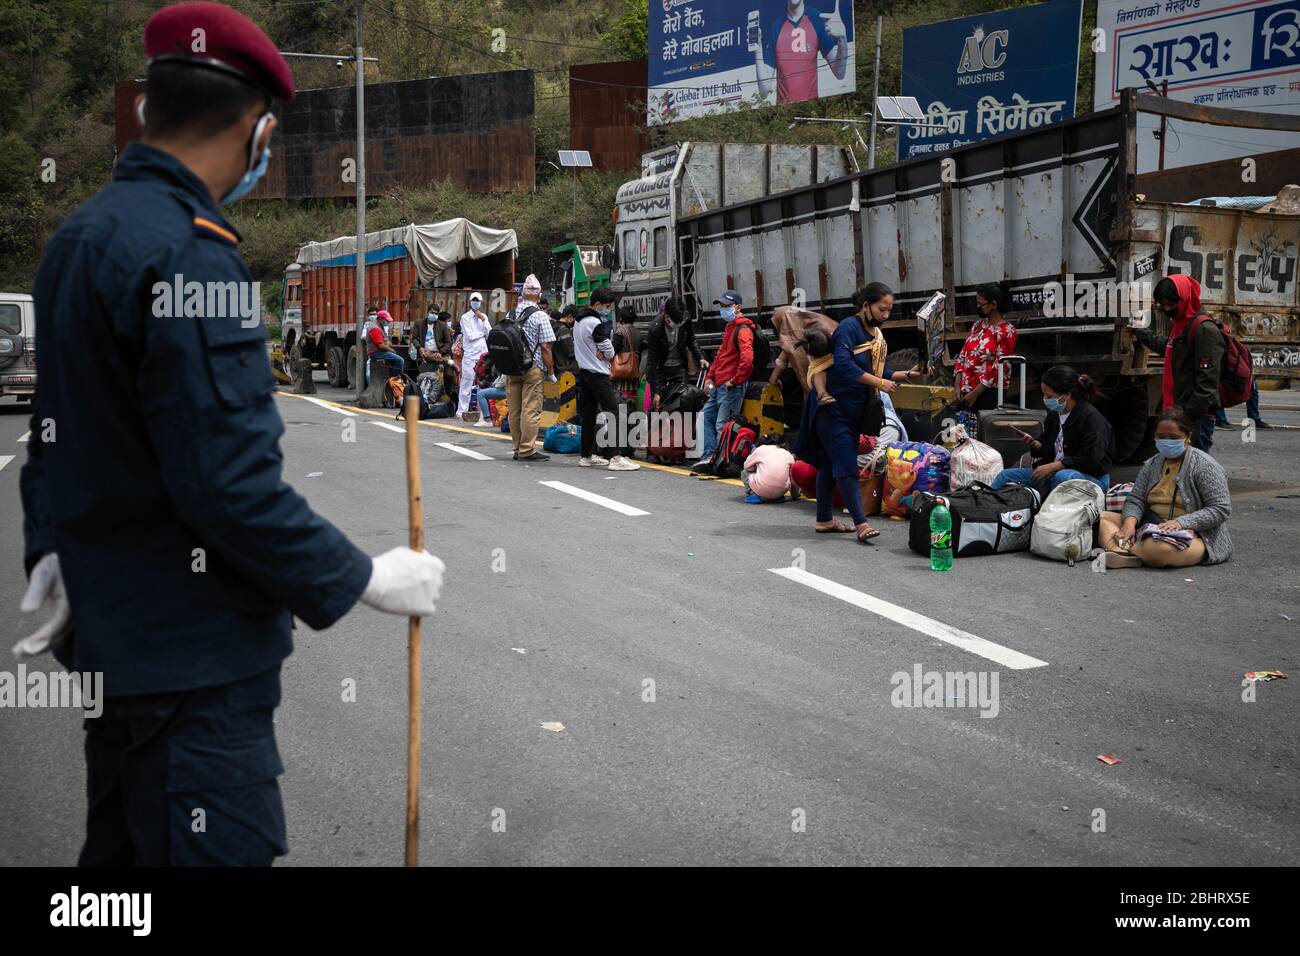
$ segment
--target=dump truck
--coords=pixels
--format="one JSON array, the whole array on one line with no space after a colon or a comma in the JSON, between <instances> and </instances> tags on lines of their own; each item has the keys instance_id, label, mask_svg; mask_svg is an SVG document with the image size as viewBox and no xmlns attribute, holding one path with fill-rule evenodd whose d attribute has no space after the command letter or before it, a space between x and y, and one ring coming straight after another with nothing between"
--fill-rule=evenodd
<instances>
[{"instance_id":1,"label":"dump truck","mask_svg":"<svg viewBox=\"0 0 1300 956\"><path fill-rule=\"evenodd\" d=\"M858 168L852 151L841 146L686 142L643 153L640 177L618 188L614 213L614 243L606 264L612 267L611 286L621 305L630 304L644 320L652 320L678 285L674 281L679 272L673 253L679 248L678 222L687 217L844 177Z\"/></svg>"},{"instance_id":2,"label":"dump truck","mask_svg":"<svg viewBox=\"0 0 1300 956\"><path fill-rule=\"evenodd\" d=\"M724 288L739 290L746 312L771 334L772 309L793 303L838 319L851 314L853 291L871 280L883 282L896 292L893 316L884 328L892 353L932 356L935 380L950 382L953 362L975 317L976 288L1005 278L1011 286L1020 351L1028 360L1031 378L1058 362L1092 374L1106 395L1100 406L1114 427L1120 462L1144 450L1159 401L1163 357L1145 350L1133 333L1151 325L1150 289L1163 274L1186 273L1201 282L1204 306L1250 347L1262 385L1300 377L1300 294L1296 291L1300 215L1271 204L1260 210L1196 204L1194 200L1147 202L1137 172L1137 115L1153 111L1190 121L1295 131L1300 144L1300 118L1197 106L1127 90L1117 107L1029 131L980 141L957 149L681 215L678 203L667 203L676 241L668 283L685 300L701 341L715 341L722 322L713 301ZM1259 189L1242 181L1242 163L1232 159L1215 185L1215 195L1239 195ZM941 322L917 323L917 312L938 291L947 298ZM788 401L801 402L801 392L786 382ZM687 188L672 178L659 191ZM1203 169L1194 188L1207 190Z\"/></svg>"},{"instance_id":3,"label":"dump truck","mask_svg":"<svg viewBox=\"0 0 1300 956\"><path fill-rule=\"evenodd\" d=\"M488 314L503 314L513 305L517 240L514 230L489 228L461 219L426 225L410 225L366 234L366 303L389 312L393 318L391 337L401 350L408 346L412 328L430 303L457 314L465 312L472 292L481 291ZM349 386L356 382L356 236L346 236L324 242L311 242L299 247L295 262L286 267L283 283L281 342L290 370L297 368L296 358L309 358L315 368L325 368L330 386Z\"/></svg>"}]
</instances>

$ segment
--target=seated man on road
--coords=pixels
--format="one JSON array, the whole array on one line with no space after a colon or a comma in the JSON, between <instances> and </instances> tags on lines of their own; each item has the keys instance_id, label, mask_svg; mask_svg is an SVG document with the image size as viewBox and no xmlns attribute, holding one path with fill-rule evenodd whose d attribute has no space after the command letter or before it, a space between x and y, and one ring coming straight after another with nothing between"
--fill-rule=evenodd
<instances>
[{"instance_id":1,"label":"seated man on road","mask_svg":"<svg viewBox=\"0 0 1300 956\"><path fill-rule=\"evenodd\" d=\"M390 314L385 310L379 310L376 315L376 324L370 327L366 334L366 379L368 384L370 366L376 358L393 363L393 374L400 375L404 372L405 362L389 345L388 336L392 320Z\"/></svg>"},{"instance_id":2,"label":"seated man on road","mask_svg":"<svg viewBox=\"0 0 1300 956\"><path fill-rule=\"evenodd\" d=\"M1226 523L1231 507L1226 475L1221 465L1208 453L1190 446L1196 427L1177 407L1159 415L1154 433L1158 453L1143 464L1121 513L1102 512L1100 523L1100 544L1106 551L1106 568L1153 567L1184 567L1228 561L1232 552L1232 542Z\"/></svg>"}]
</instances>

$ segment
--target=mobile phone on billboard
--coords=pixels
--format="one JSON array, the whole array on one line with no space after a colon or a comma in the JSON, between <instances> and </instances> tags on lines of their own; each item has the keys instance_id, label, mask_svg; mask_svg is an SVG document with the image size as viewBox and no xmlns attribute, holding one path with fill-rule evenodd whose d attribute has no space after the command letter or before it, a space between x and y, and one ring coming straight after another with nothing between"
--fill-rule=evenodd
<instances>
[{"instance_id":1,"label":"mobile phone on billboard","mask_svg":"<svg viewBox=\"0 0 1300 956\"><path fill-rule=\"evenodd\" d=\"M749 52L756 53L761 49L761 38L760 11L756 10L751 10L748 15L748 27L747 31Z\"/></svg>"}]
</instances>

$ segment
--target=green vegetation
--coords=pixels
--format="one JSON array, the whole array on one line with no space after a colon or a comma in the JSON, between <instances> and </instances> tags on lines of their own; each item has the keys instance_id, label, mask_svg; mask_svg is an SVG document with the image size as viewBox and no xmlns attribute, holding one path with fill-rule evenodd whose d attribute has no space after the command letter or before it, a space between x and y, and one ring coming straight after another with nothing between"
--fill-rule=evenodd
<instances>
[{"instance_id":1,"label":"green vegetation","mask_svg":"<svg viewBox=\"0 0 1300 956\"><path fill-rule=\"evenodd\" d=\"M380 61L367 67L367 82L518 68L536 70L537 186L535 194L470 194L449 183L433 188L395 190L367 201L369 229L462 216L489 226L516 228L521 244L520 274L544 268L551 247L575 236L581 242L608 241L614 192L628 172L580 174L575 215L571 174L554 169L555 151L568 145L568 66L645 56L648 0L366 0L365 50ZM0 289L29 290L42 243L70 211L109 180L114 159L113 82L143 76L142 27L162 0L0 0ZM865 118L870 104L876 14L885 16L880 83L881 93L898 93L902 30L916 24L1020 5L1031 0L860 0L855 4L858 92L852 95L796 106L751 110L649 130L653 146L687 139L857 144L853 130L820 124L789 127L794 115ZM353 233L356 213L347 201L246 202L230 208L232 219L246 238L242 250L269 300L278 299L279 276L300 243ZM257 21L284 50L343 54L351 50L355 36L352 0L225 0ZM295 60L293 66L299 89L336 86L349 81L331 62ZM1085 42L1079 86L1080 111L1091 103L1091 59ZM893 161L893 138L880 136L878 163ZM1095 1L1085 0L1084 37L1095 21Z\"/></svg>"}]
</instances>

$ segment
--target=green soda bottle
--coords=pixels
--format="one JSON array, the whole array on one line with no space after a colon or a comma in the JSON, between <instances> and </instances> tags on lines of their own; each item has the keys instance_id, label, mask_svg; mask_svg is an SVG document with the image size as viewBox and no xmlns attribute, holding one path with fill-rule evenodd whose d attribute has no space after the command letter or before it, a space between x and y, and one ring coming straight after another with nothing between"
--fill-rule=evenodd
<instances>
[{"instance_id":1,"label":"green soda bottle","mask_svg":"<svg viewBox=\"0 0 1300 956\"><path fill-rule=\"evenodd\" d=\"M930 515L931 549L931 570L937 572L947 572L952 570L953 562L951 531L951 515L945 499L939 498Z\"/></svg>"}]
</instances>

